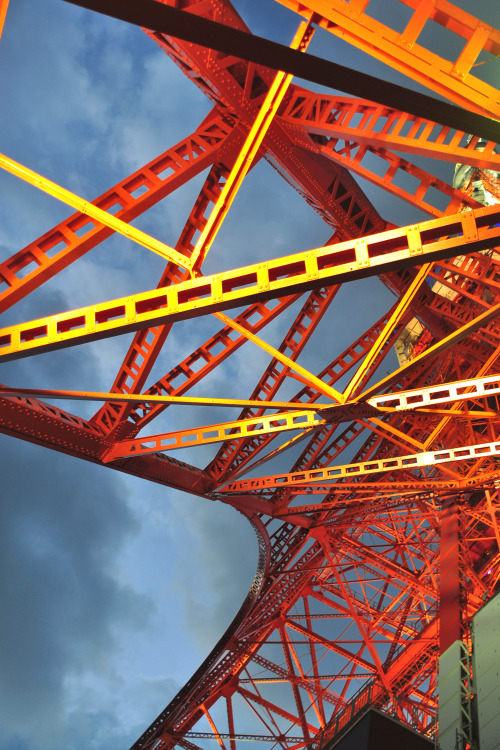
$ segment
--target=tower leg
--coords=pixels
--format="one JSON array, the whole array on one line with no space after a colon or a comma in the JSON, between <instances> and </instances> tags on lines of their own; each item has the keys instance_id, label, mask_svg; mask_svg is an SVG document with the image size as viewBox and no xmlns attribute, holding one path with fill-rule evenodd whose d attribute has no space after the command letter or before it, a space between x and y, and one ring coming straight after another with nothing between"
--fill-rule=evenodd
<instances>
[{"instance_id":1,"label":"tower leg","mask_svg":"<svg viewBox=\"0 0 500 750\"><path fill-rule=\"evenodd\" d=\"M447 500L442 512L440 560L440 654L444 653L454 642L461 639L460 579L459 556L459 528L458 507L455 497Z\"/></svg>"},{"instance_id":2,"label":"tower leg","mask_svg":"<svg viewBox=\"0 0 500 750\"><path fill-rule=\"evenodd\" d=\"M476 707L473 687L469 638L462 621L460 587L460 544L459 511L456 499L451 497L443 507L442 516L440 558L440 641L439 678L439 740L442 750L454 750L458 747L464 750L472 750L478 747L476 730L477 724Z\"/></svg>"}]
</instances>

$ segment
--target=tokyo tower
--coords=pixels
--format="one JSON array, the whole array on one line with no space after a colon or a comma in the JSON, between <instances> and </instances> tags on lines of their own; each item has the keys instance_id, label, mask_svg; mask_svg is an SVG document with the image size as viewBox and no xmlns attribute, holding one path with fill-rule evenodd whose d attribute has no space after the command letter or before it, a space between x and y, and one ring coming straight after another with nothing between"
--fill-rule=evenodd
<instances>
[{"instance_id":1,"label":"tokyo tower","mask_svg":"<svg viewBox=\"0 0 500 750\"><path fill-rule=\"evenodd\" d=\"M389 714L430 740L445 734L439 712L438 663L458 643L462 713L456 727L465 748L479 748L474 704L472 618L500 589L500 225L500 93L483 73L500 54L500 31L446 0L276 0L296 15L296 33L289 47L252 33L229 0L69 0L75 4L140 27L181 71L211 102L211 111L193 132L90 202L3 154L0 167L70 206L68 218L0 263L0 310L5 313L115 233L162 257L165 268L155 287L117 298L13 324L8 316L0 331L0 362L11 362L128 333L131 345L107 391L39 389L33 364L33 387L0 386L0 432L237 509L248 519L249 536L256 534L260 554L253 582L234 620L193 676L133 745L133 750L215 747L236 750L244 741L257 748L296 750L332 743L368 705ZM223 268L211 264L218 235L248 172L264 159L283 177L283 190L297 191L325 225L326 244L283 253L274 237L242 261L237 246ZM174 247L152 236L131 222L201 175L203 184ZM388 68L386 81L313 55L316 38L350 45ZM211 320L214 334L164 373L158 366L179 325L194 320ZM377 281L391 294L391 306L339 348L337 331L349 332L367 280ZM362 186L369 184L421 211L422 221L401 227L388 222ZM254 386L247 394L227 386L233 361L245 344L260 355L244 361ZM91 419L52 404L60 399L100 402ZM183 459L183 448L210 450L209 464L198 466ZM212 421L192 424L193 406L214 415ZM451 50L430 43L444 33L454 36ZM6 0L0 0L0 29L9 22ZM167 431L162 420L173 406L177 416ZM408 85L391 83L394 70ZM268 343L279 327L281 344Z\"/></svg>"}]
</instances>

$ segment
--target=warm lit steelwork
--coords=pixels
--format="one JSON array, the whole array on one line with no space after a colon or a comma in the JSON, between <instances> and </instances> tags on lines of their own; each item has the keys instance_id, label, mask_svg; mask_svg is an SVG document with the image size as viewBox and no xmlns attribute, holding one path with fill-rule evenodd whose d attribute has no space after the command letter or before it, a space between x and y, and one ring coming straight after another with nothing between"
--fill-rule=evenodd
<instances>
[{"instance_id":1,"label":"warm lit steelwork","mask_svg":"<svg viewBox=\"0 0 500 750\"><path fill-rule=\"evenodd\" d=\"M364 12L369 4L369 0L346 4L341 0L278 0L299 13L308 14L313 11L318 14L317 23L332 33L337 35L443 96L465 108L493 117L500 118L500 106L496 89L471 75L471 69L483 49L493 55L500 54L500 32L450 3L423 3L418 0L402 0L414 11L409 19L403 32L399 33ZM451 61L432 52L417 41L424 27L430 20L452 30L466 42L455 60Z\"/></svg>"},{"instance_id":2,"label":"warm lit steelwork","mask_svg":"<svg viewBox=\"0 0 500 750\"><path fill-rule=\"evenodd\" d=\"M436 733L436 668L439 651L465 632L480 604L497 591L500 581L500 378L499 374L500 255L499 156L494 142L467 136L468 108L483 124L500 115L498 91L471 74L479 54L500 54L500 32L447 2L400 1L409 18L400 33L370 15L370 0L279 0L303 16L292 48L304 51L315 26L323 27L455 103L456 129L442 121L438 100L431 120L400 110L400 101L377 103L311 91L294 85L289 70L279 73L258 63L265 42L253 37L228 0L184 0L181 11L173 0L161 0L189 27L190 14L245 33L245 59L149 28L147 34L213 102L213 109L196 131L93 201L73 203L79 211L0 264L0 309L6 310L117 231L140 238L129 222L206 169L207 173L175 247L158 246L167 263L156 288L5 327L0 330L0 363L129 332L135 333L113 383L107 391L39 389L34 366L32 388L0 387L1 432L237 508L248 517L260 541L256 578L235 620L199 670L134 745L134 750L197 749L193 740L211 738L222 748L233 750L244 740L300 749L319 737L327 741L369 703L389 710L430 738ZM265 157L321 216L331 237L325 246L278 257L271 236L265 260L248 266L231 260L219 274L204 274L204 260L247 171ZM341 285L377 276L395 297L394 305L348 344L336 345L335 330L349 331L349 313L361 304L353 294L346 311L335 305ZM148 385L148 379L174 324L209 315L212 326L195 349ZM353 171L424 211L432 218L401 229L387 224L349 172ZM229 357L255 344L268 356L266 368L256 372L250 355L244 362L256 385L248 398L227 396L223 387L213 392L216 372L225 383ZM140 432L173 404L215 408L212 425L178 424L148 436ZM421 31L430 23L443 26L462 41L461 51L451 63L420 44ZM39 399L103 400L104 404L90 421L45 403ZM436 159L467 166L453 187L411 157ZM183 448L209 447L217 444L205 469L177 459ZM307 362L305 348L319 334L325 364L317 374ZM283 327L281 344L270 346L265 328ZM382 175L366 164L370 155L386 162ZM31 182L58 194L58 187L33 174ZM242 410L223 422L217 412L222 406ZM413 191L397 183L403 172L416 181ZM139 12L138 4L107 2L117 7ZM202 382L203 396L187 395ZM0 27L8 3L0 1ZM214 315L222 326L213 334Z\"/></svg>"},{"instance_id":3,"label":"warm lit steelwork","mask_svg":"<svg viewBox=\"0 0 500 750\"><path fill-rule=\"evenodd\" d=\"M495 205L457 214L447 217L357 240L335 244L207 277L200 277L176 285L118 299L0 329L0 358L7 362L40 351L47 351L126 332L157 324L177 321L277 296L284 293L299 292L330 283L340 283L398 270L425 261L462 254L465 246L474 251L486 249L500 239L500 208ZM496 311L489 309L481 319L480 325L496 317Z\"/></svg>"}]
</instances>

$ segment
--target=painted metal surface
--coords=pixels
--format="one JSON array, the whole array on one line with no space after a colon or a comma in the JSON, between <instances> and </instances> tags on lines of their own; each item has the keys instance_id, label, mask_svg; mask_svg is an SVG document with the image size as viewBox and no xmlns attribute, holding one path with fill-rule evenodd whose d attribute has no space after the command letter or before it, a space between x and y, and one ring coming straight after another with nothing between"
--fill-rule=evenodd
<instances>
[{"instance_id":1,"label":"painted metal surface","mask_svg":"<svg viewBox=\"0 0 500 750\"><path fill-rule=\"evenodd\" d=\"M496 750L500 745L500 736L499 732L500 720L500 598L496 596L476 613L473 619L473 637L474 649L473 654L474 672L477 695L477 706L478 726L481 750Z\"/></svg>"},{"instance_id":2,"label":"painted metal surface","mask_svg":"<svg viewBox=\"0 0 500 750\"><path fill-rule=\"evenodd\" d=\"M437 158L495 172L500 161L493 142L467 141L466 131L399 111L397 100L388 105L319 94L294 85L289 75L149 29L148 34L211 100L214 108L196 131L23 249L1 263L0 305L6 310L87 253L134 218L205 170L209 169L175 247L161 246L167 262L156 288L44 317L0 329L0 362L31 357L33 386L0 388L0 430L6 434L235 507L246 515L258 531L260 558L254 583L235 620L193 677L136 742L134 748L196 747L195 740L213 737L223 749L236 750L243 740L298 750L341 725L351 698L372 699L430 738L437 732L436 678L441 623L446 623L446 649L500 582L499 403L500 206L486 206L401 156ZM370 0L282 2L307 17L291 46L304 50L314 24L326 28L458 104L497 117L499 94L470 74L478 54L500 52L500 33L447 2L404 2L410 13L406 29L398 34L368 15ZM230 262L221 273L204 273L205 260L246 172L262 158L267 159L319 214L333 236L325 246L281 256L270 247L265 260L249 265ZM35 355L129 332L134 334L113 383L103 392L38 388ZM388 226L348 170L361 173L367 152L386 158L387 171L375 181L395 199L403 195L395 177L403 171L417 179L417 187L403 196L434 218L403 228ZM336 345L337 327L349 329L350 315L361 303L355 294L338 306L339 293L357 280L378 277L393 294L395 304L347 345ZM202 344L161 371L164 346L177 323L209 315L212 328ZM254 377L253 392L230 397L213 386L243 346L256 346L268 357L259 370L250 354L245 360L245 374ZM218 414L207 424L186 423L148 436L140 432L173 405L237 409L225 422ZM442 24L465 40L462 53L449 64L416 42L427 22ZM228 0L183 0L181 11L249 31ZM45 403L43 399L102 400L103 404L90 420ZM181 449L214 445L205 468L178 459ZM392 348L409 327L414 333L404 359L395 365ZM315 372L306 356L317 336L323 359ZM433 207L427 194L432 187L449 200L445 209ZM280 343L268 343L267 331L283 328ZM450 497L454 508L451 540L442 532L450 531Z\"/></svg>"}]
</instances>

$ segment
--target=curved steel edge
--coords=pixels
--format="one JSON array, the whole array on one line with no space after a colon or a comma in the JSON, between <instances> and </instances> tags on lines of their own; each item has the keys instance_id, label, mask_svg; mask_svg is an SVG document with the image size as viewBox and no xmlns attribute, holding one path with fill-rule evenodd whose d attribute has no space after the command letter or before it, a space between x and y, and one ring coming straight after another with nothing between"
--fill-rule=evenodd
<instances>
[{"instance_id":1,"label":"curved steel edge","mask_svg":"<svg viewBox=\"0 0 500 750\"><path fill-rule=\"evenodd\" d=\"M154 748L161 738L165 744L158 745L158 750L174 747L178 739L177 733L180 728L175 725L183 721L182 731L186 732L201 716L200 706L209 695L212 703L220 693L223 687L243 666L240 652L231 649L231 642L252 610L265 583L271 557L271 547L268 533L260 518L245 511L239 510L251 523L257 536L258 546L258 560L255 574L247 595L234 619L205 660L184 686L129 750L145 750ZM213 670L226 650L228 652L225 663L219 664L220 674L214 674ZM190 716L182 721L182 714L189 713L189 704L193 704ZM218 682L218 691L213 689ZM240 664L235 670L235 662Z\"/></svg>"}]
</instances>

